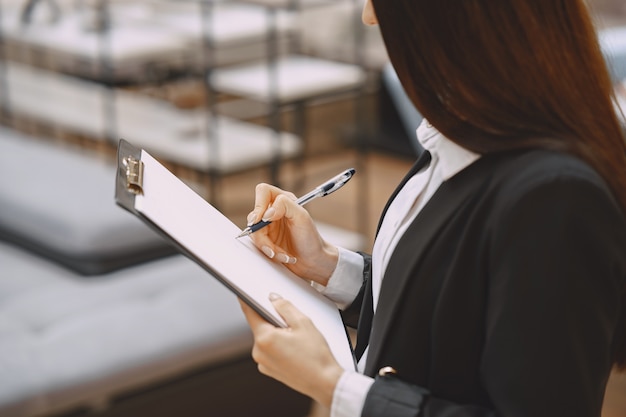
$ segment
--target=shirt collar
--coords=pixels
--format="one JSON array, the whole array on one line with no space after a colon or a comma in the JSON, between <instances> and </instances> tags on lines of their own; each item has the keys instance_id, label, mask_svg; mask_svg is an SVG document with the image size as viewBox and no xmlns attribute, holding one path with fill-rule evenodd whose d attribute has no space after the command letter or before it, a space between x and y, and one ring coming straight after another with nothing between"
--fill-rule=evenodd
<instances>
[{"instance_id":1,"label":"shirt collar","mask_svg":"<svg viewBox=\"0 0 626 417\"><path fill-rule=\"evenodd\" d=\"M418 140L425 149L437 156L440 171L442 175L442 179L445 181L449 179L471 164L479 158L480 154L472 152L458 145L447 138L436 129L424 118L416 131Z\"/></svg>"}]
</instances>

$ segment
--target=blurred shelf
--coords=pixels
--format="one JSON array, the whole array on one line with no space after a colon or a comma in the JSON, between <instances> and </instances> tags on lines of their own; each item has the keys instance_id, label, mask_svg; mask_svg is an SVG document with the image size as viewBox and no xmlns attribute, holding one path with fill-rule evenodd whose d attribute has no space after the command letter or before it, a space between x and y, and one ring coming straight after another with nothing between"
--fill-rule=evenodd
<instances>
[{"instance_id":1,"label":"blurred shelf","mask_svg":"<svg viewBox=\"0 0 626 417\"><path fill-rule=\"evenodd\" d=\"M174 2L168 1L158 7L151 17L151 21L157 26L170 28L199 40L203 33L203 23L207 23L211 40L216 46L223 47L245 43L256 42L260 40L266 41L268 30L272 29L279 34L286 34L295 29L294 13L288 12L281 12L277 14L275 21L270 18L265 8L251 4L240 4L236 2L216 3L210 10L210 22L203 22L199 13L200 9L198 5L181 5L179 1Z\"/></svg>"},{"instance_id":2,"label":"blurred shelf","mask_svg":"<svg viewBox=\"0 0 626 417\"><path fill-rule=\"evenodd\" d=\"M226 3L217 5L213 8L210 22L204 22L197 7L184 7L174 4L162 4L143 10L126 6L112 11L110 28L101 30L93 28L93 19L78 10L65 11L57 21L25 24L21 23L19 10L10 8L2 13L1 27L6 58L96 80L138 82L172 73L186 73L202 70L207 57L212 66L226 65L264 57L268 48L268 30L273 29L278 50L286 49L287 39L294 26L292 13L280 12L272 21L263 7L251 5ZM204 56L209 52L201 50L206 35L211 45L211 57Z\"/></svg>"},{"instance_id":3,"label":"blurred shelf","mask_svg":"<svg viewBox=\"0 0 626 417\"><path fill-rule=\"evenodd\" d=\"M236 0L248 3L261 5L265 7L287 9L291 9L300 10L309 8L335 4L338 0Z\"/></svg>"},{"instance_id":4,"label":"blurred shelf","mask_svg":"<svg viewBox=\"0 0 626 417\"><path fill-rule=\"evenodd\" d=\"M250 4L257 5L272 9L277 9L300 10L309 8L336 4L338 0L182 0L182 1L190 3L201 3L218 4L229 3ZM177 2L181 0L173 0Z\"/></svg>"},{"instance_id":5,"label":"blurred shelf","mask_svg":"<svg viewBox=\"0 0 626 417\"><path fill-rule=\"evenodd\" d=\"M366 78L366 72L359 66L300 55L278 57L273 65L265 61L261 61L216 69L210 76L210 83L215 90L231 94L238 95L264 102L278 102L282 104L304 100L330 94L353 90L363 85Z\"/></svg>"},{"instance_id":6,"label":"blurred shelf","mask_svg":"<svg viewBox=\"0 0 626 417\"><path fill-rule=\"evenodd\" d=\"M291 133L277 132L266 127L222 116L211 118L205 109L183 110L168 102L125 90L111 90L99 84L41 70L18 64L8 64L8 101L12 114L18 116L22 115L49 125L54 129L64 129L100 141L105 141L111 125L115 125L115 132L133 144L144 148L160 158L198 171L224 174L271 164L278 154L282 158L291 158L299 155L303 147L301 139ZM114 120L107 120L105 110L108 100L112 100Z\"/></svg>"}]
</instances>

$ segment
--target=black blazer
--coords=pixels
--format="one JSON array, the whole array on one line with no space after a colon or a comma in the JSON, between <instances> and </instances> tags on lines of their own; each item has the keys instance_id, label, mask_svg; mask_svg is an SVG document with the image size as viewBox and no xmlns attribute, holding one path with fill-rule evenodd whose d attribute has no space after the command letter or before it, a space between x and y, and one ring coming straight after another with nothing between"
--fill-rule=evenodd
<instances>
[{"instance_id":1,"label":"black blazer","mask_svg":"<svg viewBox=\"0 0 626 417\"><path fill-rule=\"evenodd\" d=\"M377 376L366 400L363 416L422 416L599 417L605 388L609 376L616 335L624 333L624 323L619 322L620 311L625 308L626 268L626 220L608 188L595 171L577 158L556 152L533 150L486 155L440 186L402 238L389 262L381 290L377 311L372 321L365 374L376 377L380 367L391 366L398 372L392 376ZM363 288L355 301L343 314L347 324L354 326L360 318L359 338L368 332L368 306L371 302L368 261ZM421 157L395 192L429 160Z\"/></svg>"}]
</instances>

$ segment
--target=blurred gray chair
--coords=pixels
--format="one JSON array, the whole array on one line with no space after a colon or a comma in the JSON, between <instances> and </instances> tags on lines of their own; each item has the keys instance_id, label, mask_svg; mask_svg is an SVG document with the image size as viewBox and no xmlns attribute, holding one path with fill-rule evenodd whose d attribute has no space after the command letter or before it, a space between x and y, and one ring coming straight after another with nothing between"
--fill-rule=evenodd
<instances>
[{"instance_id":1,"label":"blurred gray chair","mask_svg":"<svg viewBox=\"0 0 626 417\"><path fill-rule=\"evenodd\" d=\"M134 417L138 416L169 417L199 415L233 416L262 415L282 416L305 415L311 403L305 397L260 374L250 355L252 335L234 295L197 265L181 255L145 263L88 279L15 246L0 242L0 397L0 414L4 417L81 416L100 417Z\"/></svg>"},{"instance_id":2,"label":"blurred gray chair","mask_svg":"<svg viewBox=\"0 0 626 417\"><path fill-rule=\"evenodd\" d=\"M77 149L56 145L44 139L37 139L6 128L0 128L0 240L9 241L70 268L84 275L99 274L175 253L174 248L160 236L115 205L113 197L116 169L113 165Z\"/></svg>"}]
</instances>

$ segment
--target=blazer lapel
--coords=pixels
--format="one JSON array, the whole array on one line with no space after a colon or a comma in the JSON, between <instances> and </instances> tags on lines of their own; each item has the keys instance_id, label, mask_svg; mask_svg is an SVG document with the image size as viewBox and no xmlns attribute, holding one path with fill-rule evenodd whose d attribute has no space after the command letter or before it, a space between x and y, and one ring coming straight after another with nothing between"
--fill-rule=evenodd
<instances>
[{"instance_id":1,"label":"blazer lapel","mask_svg":"<svg viewBox=\"0 0 626 417\"><path fill-rule=\"evenodd\" d=\"M373 315L374 317L373 306L372 285L371 278L366 281L364 298L361 307L357 330L357 339L354 351L357 361L360 359L365 349L368 345L371 332ZM380 228L385 214L393 200L409 179L423 168L427 166L431 160L431 156L429 152L424 150L416 161L389 198L384 208L377 227L376 234Z\"/></svg>"},{"instance_id":2,"label":"blazer lapel","mask_svg":"<svg viewBox=\"0 0 626 417\"><path fill-rule=\"evenodd\" d=\"M441 229L459 208L471 201L473 196L478 196L483 188L489 182L493 168L493 161L500 159L493 156L484 156L455 176L442 184L407 230L399 242L390 260L384 277L376 312L373 318L367 363L365 369L365 374L372 375L377 372L376 368L381 351L398 306L402 301L406 286L410 279L416 279L412 274L421 262L429 245ZM430 277L419 277L420 280L428 280ZM416 163L414 167L416 171L420 169Z\"/></svg>"}]
</instances>

